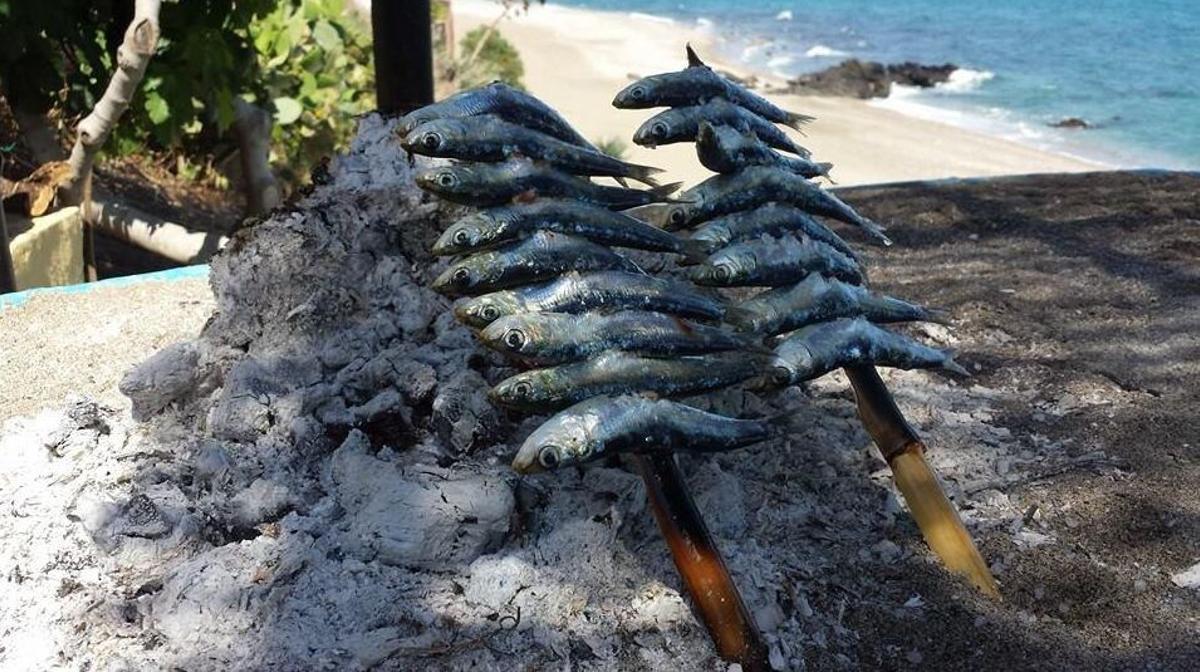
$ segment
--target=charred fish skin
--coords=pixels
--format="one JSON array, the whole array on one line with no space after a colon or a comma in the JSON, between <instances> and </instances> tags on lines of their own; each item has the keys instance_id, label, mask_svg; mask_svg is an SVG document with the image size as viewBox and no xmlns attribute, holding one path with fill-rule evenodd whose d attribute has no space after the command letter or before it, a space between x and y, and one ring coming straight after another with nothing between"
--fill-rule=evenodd
<instances>
[{"instance_id":1,"label":"charred fish skin","mask_svg":"<svg viewBox=\"0 0 1200 672\"><path fill-rule=\"evenodd\" d=\"M620 452L671 451L713 452L736 449L766 440L774 434L771 424L764 420L744 420L725 417L669 400L657 400L638 395L605 395L582 401L558 413L534 431L521 445L512 467L520 473L527 474L580 464Z\"/></svg>"},{"instance_id":2,"label":"charred fish skin","mask_svg":"<svg viewBox=\"0 0 1200 672\"><path fill-rule=\"evenodd\" d=\"M514 159L501 163L465 163L431 168L417 175L416 180L421 188L451 202L478 207L496 206L537 197L568 198L613 209L621 210L657 202L669 202L667 196L677 188L678 184L666 185L647 190L640 190L600 185L531 161Z\"/></svg>"},{"instance_id":3,"label":"charred fish skin","mask_svg":"<svg viewBox=\"0 0 1200 672\"><path fill-rule=\"evenodd\" d=\"M920 321L945 322L945 316L940 312L872 291L866 288L817 275L811 275L795 285L778 287L759 294L728 311L726 320L740 330L765 336L772 336L817 323L842 318L862 317L873 323L890 323Z\"/></svg>"},{"instance_id":4,"label":"charred fish skin","mask_svg":"<svg viewBox=\"0 0 1200 672\"><path fill-rule=\"evenodd\" d=\"M696 142L697 157L702 165L712 171L723 174L733 173L750 166L772 166L795 173L805 178L828 177L832 164L815 162L807 158L787 156L775 151L765 144L753 133L741 131L731 126L701 121L698 127Z\"/></svg>"},{"instance_id":5,"label":"charred fish skin","mask_svg":"<svg viewBox=\"0 0 1200 672\"><path fill-rule=\"evenodd\" d=\"M687 51L689 66L681 71L658 74L645 77L631 84L617 94L612 103L617 109L644 109L656 107L677 107L701 104L715 98L723 98L772 122L784 124L796 128L815 119L810 116L789 112L723 77L704 64L689 44Z\"/></svg>"},{"instance_id":6,"label":"charred fish skin","mask_svg":"<svg viewBox=\"0 0 1200 672\"><path fill-rule=\"evenodd\" d=\"M752 133L768 145L804 157L809 157L809 151L793 142L784 131L762 117L718 97L702 105L672 108L656 114L641 125L634 134L634 142L640 146L652 147L696 140L700 124L705 121L731 126Z\"/></svg>"},{"instance_id":7,"label":"charred fish skin","mask_svg":"<svg viewBox=\"0 0 1200 672\"><path fill-rule=\"evenodd\" d=\"M859 261L859 255L839 236L822 223L801 209L786 204L769 203L749 211L732 213L713 219L699 226L690 236L691 240L701 241L707 250L714 252L733 243L760 238L764 235L777 236L788 233L800 233L814 240L825 243L854 260Z\"/></svg>"},{"instance_id":8,"label":"charred fish skin","mask_svg":"<svg viewBox=\"0 0 1200 672\"><path fill-rule=\"evenodd\" d=\"M540 365L551 365L583 360L611 349L658 357L671 357L739 350L766 352L765 346L727 328L688 322L676 316L647 311L626 310L609 313L587 313L575 315L562 313L527 313L500 318L481 331L480 340L487 346L503 354Z\"/></svg>"},{"instance_id":9,"label":"charred fish skin","mask_svg":"<svg viewBox=\"0 0 1200 672\"><path fill-rule=\"evenodd\" d=\"M538 199L532 202L492 208L471 214L459 220L445 230L433 247L433 254L440 256L463 254L489 248L516 239L529 236L540 230L578 236L604 245L696 256L702 252L703 244L691 242L625 214L591 204L561 199Z\"/></svg>"},{"instance_id":10,"label":"charred fish skin","mask_svg":"<svg viewBox=\"0 0 1200 672\"><path fill-rule=\"evenodd\" d=\"M581 313L590 311L645 310L696 319L716 321L725 316L725 302L701 292L689 284L643 274L620 271L598 271L589 273L567 273L546 283L488 294L459 302L454 307L454 314L461 323L480 330L502 317L524 313Z\"/></svg>"},{"instance_id":11,"label":"charred fish skin","mask_svg":"<svg viewBox=\"0 0 1200 672\"><path fill-rule=\"evenodd\" d=\"M693 269L692 280L700 285L725 287L762 286L775 287L795 283L813 274L827 275L859 284L865 281L862 271L855 261L826 244L809 239L786 236L777 239L767 238L735 244L715 253L705 263Z\"/></svg>"},{"instance_id":12,"label":"charred fish skin","mask_svg":"<svg viewBox=\"0 0 1200 672\"><path fill-rule=\"evenodd\" d=\"M718 217L752 209L770 202L792 205L814 215L829 217L858 227L874 240L888 247L893 243L883 232L883 227L860 215L849 206L827 191L799 176L779 169L762 166L753 166L732 174L714 176L680 194L677 202L663 208L654 213L661 228L673 231L693 227Z\"/></svg>"},{"instance_id":13,"label":"charred fish skin","mask_svg":"<svg viewBox=\"0 0 1200 672\"><path fill-rule=\"evenodd\" d=\"M520 373L502 381L488 393L492 403L515 410L536 413L553 411L598 395L640 392L666 396L685 396L702 393L734 385L762 375L764 367L771 359L762 355L736 352L684 357L673 359L652 358L619 351L608 351L588 360Z\"/></svg>"},{"instance_id":14,"label":"charred fish skin","mask_svg":"<svg viewBox=\"0 0 1200 672\"><path fill-rule=\"evenodd\" d=\"M400 119L397 129L403 138L421 124L444 118L460 118L483 115L493 115L511 123L541 132L568 143L595 150L596 148L584 138L558 113L539 99L501 82L494 82L489 84L454 94L443 100L413 111Z\"/></svg>"},{"instance_id":15,"label":"charred fish skin","mask_svg":"<svg viewBox=\"0 0 1200 672\"><path fill-rule=\"evenodd\" d=\"M550 232L537 232L531 237L496 250L481 252L453 263L431 284L434 290L449 296L475 295L546 279L571 271L612 270L638 271L636 265L608 248L584 239Z\"/></svg>"},{"instance_id":16,"label":"charred fish skin","mask_svg":"<svg viewBox=\"0 0 1200 672\"><path fill-rule=\"evenodd\" d=\"M783 340L776 348L776 358L770 377L772 383L781 386L795 384L818 377L837 368L867 364L905 369L930 368L942 368L964 376L969 376L968 372L956 363L950 353L923 345L910 338L888 331L872 324L863 318L852 318L819 323L800 329Z\"/></svg>"},{"instance_id":17,"label":"charred fish skin","mask_svg":"<svg viewBox=\"0 0 1200 672\"><path fill-rule=\"evenodd\" d=\"M406 135L400 144L411 153L435 157L485 162L501 162L518 156L541 161L570 174L628 177L653 184L652 176L662 171L655 168L627 163L596 150L569 143L544 133L511 123L490 115L459 118L439 119L419 125Z\"/></svg>"}]
</instances>

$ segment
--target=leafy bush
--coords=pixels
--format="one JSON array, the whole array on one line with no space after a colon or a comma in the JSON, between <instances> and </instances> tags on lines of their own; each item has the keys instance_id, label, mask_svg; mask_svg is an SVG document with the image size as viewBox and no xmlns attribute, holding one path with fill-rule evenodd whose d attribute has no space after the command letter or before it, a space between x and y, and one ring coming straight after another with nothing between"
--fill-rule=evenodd
<instances>
[{"instance_id":1,"label":"leafy bush","mask_svg":"<svg viewBox=\"0 0 1200 672\"><path fill-rule=\"evenodd\" d=\"M462 37L460 48L461 54L455 83L460 88L469 88L498 80L523 89L524 66L517 51L498 31L481 26L472 30Z\"/></svg>"},{"instance_id":2,"label":"leafy bush","mask_svg":"<svg viewBox=\"0 0 1200 672\"><path fill-rule=\"evenodd\" d=\"M369 32L347 13L344 0L182 0L161 5L161 41L133 104L116 129L107 149L123 154L150 150L186 155L196 164L210 161L233 121L235 96L243 96L276 113L273 160L290 169L290 177L306 174L310 166L352 133L354 116L373 107ZM0 0L0 89L14 107L36 112L51 111L68 123L90 111L112 75L116 50L132 17L132 2L125 0Z\"/></svg>"}]
</instances>

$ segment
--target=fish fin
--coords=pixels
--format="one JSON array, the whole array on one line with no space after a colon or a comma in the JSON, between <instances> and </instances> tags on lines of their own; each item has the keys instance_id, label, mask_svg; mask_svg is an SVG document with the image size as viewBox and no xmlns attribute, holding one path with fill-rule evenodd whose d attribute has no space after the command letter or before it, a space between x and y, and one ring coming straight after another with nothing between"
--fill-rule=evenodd
<instances>
[{"instance_id":1,"label":"fish fin","mask_svg":"<svg viewBox=\"0 0 1200 672\"><path fill-rule=\"evenodd\" d=\"M705 241L689 239L680 239L680 251L684 256L684 260L680 262L680 265L693 265L702 263L708 258L708 246Z\"/></svg>"},{"instance_id":2,"label":"fish fin","mask_svg":"<svg viewBox=\"0 0 1200 672\"><path fill-rule=\"evenodd\" d=\"M797 113L787 112L786 115L786 119L783 123L794 129L799 130L801 126L810 123L816 119L816 117Z\"/></svg>"},{"instance_id":3,"label":"fish fin","mask_svg":"<svg viewBox=\"0 0 1200 672\"><path fill-rule=\"evenodd\" d=\"M829 174L833 167L833 163L829 162L820 162L816 164L820 170L819 175L827 178L832 183L837 184L829 175Z\"/></svg>"},{"instance_id":4,"label":"fish fin","mask_svg":"<svg viewBox=\"0 0 1200 672\"><path fill-rule=\"evenodd\" d=\"M694 333L694 328L684 320L681 317L672 315L671 318L681 330L685 333L690 334Z\"/></svg>"},{"instance_id":5,"label":"fish fin","mask_svg":"<svg viewBox=\"0 0 1200 672\"><path fill-rule=\"evenodd\" d=\"M703 62L689 43L686 43L685 47L687 58L689 68L694 67L708 67L707 64Z\"/></svg>"},{"instance_id":6,"label":"fish fin","mask_svg":"<svg viewBox=\"0 0 1200 672\"><path fill-rule=\"evenodd\" d=\"M728 306L725 312L724 321L736 327L738 331L750 333L755 331L754 323L755 313L740 306Z\"/></svg>"},{"instance_id":7,"label":"fish fin","mask_svg":"<svg viewBox=\"0 0 1200 672\"><path fill-rule=\"evenodd\" d=\"M661 183L656 179L653 176L663 173L663 169L636 164L625 164L631 173L628 177L652 187L660 186ZM617 178L619 182L621 178Z\"/></svg>"},{"instance_id":8,"label":"fish fin","mask_svg":"<svg viewBox=\"0 0 1200 672\"><path fill-rule=\"evenodd\" d=\"M626 178L618 176L614 176L613 179L621 186L627 188L631 188Z\"/></svg>"},{"instance_id":9,"label":"fish fin","mask_svg":"<svg viewBox=\"0 0 1200 672\"><path fill-rule=\"evenodd\" d=\"M527 204L536 201L538 197L538 192L534 189L530 189L512 196L512 202L518 204Z\"/></svg>"},{"instance_id":10,"label":"fish fin","mask_svg":"<svg viewBox=\"0 0 1200 672\"><path fill-rule=\"evenodd\" d=\"M957 363L954 358L955 353L952 351L944 351L945 359L941 365L942 368L962 376L965 377L971 377L972 375L969 371Z\"/></svg>"}]
</instances>

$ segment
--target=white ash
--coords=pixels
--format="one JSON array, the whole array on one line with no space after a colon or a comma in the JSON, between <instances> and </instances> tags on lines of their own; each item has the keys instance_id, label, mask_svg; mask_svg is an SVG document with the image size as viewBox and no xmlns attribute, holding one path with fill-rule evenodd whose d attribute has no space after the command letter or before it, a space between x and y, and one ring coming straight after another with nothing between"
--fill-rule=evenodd
<instances>
[{"instance_id":1,"label":"white ash","mask_svg":"<svg viewBox=\"0 0 1200 672\"><path fill-rule=\"evenodd\" d=\"M333 161L327 178L299 203L237 236L211 269L218 310L197 340L167 348L130 373L122 385L142 425L85 399L7 424L0 439L0 487L8 503L0 512L0 668L7 670L445 669L726 670L690 609L646 503L641 478L611 462L520 480L506 466L536 419L515 422L486 402L485 388L511 372L450 317L448 302L425 287L441 266L425 252L451 216L414 187L407 158L392 139L389 121L366 117L349 152ZM892 595L876 576L903 562L935 563L903 510L877 453L857 421L844 377L839 374L769 397L729 390L697 403L736 416L792 413L786 438L728 454L680 457L699 503L768 642L777 669L854 666L859 644L847 616L857 601L885 601L912 612L910 594ZM904 410L933 447L930 457L975 528L1009 530L1025 511L995 492L1070 457L1067 449L1008 432L991 409L1018 396L925 372L884 373Z\"/></svg>"}]
</instances>

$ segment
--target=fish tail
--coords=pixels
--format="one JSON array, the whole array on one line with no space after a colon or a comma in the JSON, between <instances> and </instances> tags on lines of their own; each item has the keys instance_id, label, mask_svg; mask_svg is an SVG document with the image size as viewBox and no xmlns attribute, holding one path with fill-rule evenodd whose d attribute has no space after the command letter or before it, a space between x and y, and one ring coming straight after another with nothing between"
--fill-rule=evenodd
<instances>
[{"instance_id":1,"label":"fish tail","mask_svg":"<svg viewBox=\"0 0 1200 672\"><path fill-rule=\"evenodd\" d=\"M786 117L785 124L790 127L797 130L801 130L801 126L810 123L816 119L816 117L797 113L787 112Z\"/></svg>"},{"instance_id":2,"label":"fish tail","mask_svg":"<svg viewBox=\"0 0 1200 672\"><path fill-rule=\"evenodd\" d=\"M830 180L830 182L836 184L836 183L829 175L829 174L833 167L833 163L829 162L819 162L815 164L819 170L818 175L823 176Z\"/></svg>"},{"instance_id":3,"label":"fish tail","mask_svg":"<svg viewBox=\"0 0 1200 672\"><path fill-rule=\"evenodd\" d=\"M657 187L661 184L654 176L663 173L663 169L647 166L635 164L625 164L629 171L628 177L652 187Z\"/></svg>"},{"instance_id":4,"label":"fish tail","mask_svg":"<svg viewBox=\"0 0 1200 672\"><path fill-rule=\"evenodd\" d=\"M922 321L924 321L949 326L953 324L949 311L944 309L938 308L921 307Z\"/></svg>"},{"instance_id":5,"label":"fish tail","mask_svg":"<svg viewBox=\"0 0 1200 672\"><path fill-rule=\"evenodd\" d=\"M791 422L795 414L794 412L782 412L769 416L762 420L768 428L768 438L780 438L786 435L791 429Z\"/></svg>"},{"instance_id":6,"label":"fish tail","mask_svg":"<svg viewBox=\"0 0 1200 672\"><path fill-rule=\"evenodd\" d=\"M944 359L941 364L942 368L962 376L965 377L971 377L971 373L955 361L955 353L952 351L943 351Z\"/></svg>"},{"instance_id":7,"label":"fish tail","mask_svg":"<svg viewBox=\"0 0 1200 672\"><path fill-rule=\"evenodd\" d=\"M655 202L676 204L685 203L691 203L695 201L688 199L682 199L670 198L670 195L680 189L684 182L674 182L672 183L650 187L649 191L654 197Z\"/></svg>"},{"instance_id":8,"label":"fish tail","mask_svg":"<svg viewBox=\"0 0 1200 672\"><path fill-rule=\"evenodd\" d=\"M859 215L856 219L856 224L862 229L874 240L885 246L891 246L895 243L885 234L886 228L871 220Z\"/></svg>"},{"instance_id":9,"label":"fish tail","mask_svg":"<svg viewBox=\"0 0 1200 672\"><path fill-rule=\"evenodd\" d=\"M709 255L707 242L701 240L687 239L680 239L680 252L685 258L680 261L680 265L693 265L703 263Z\"/></svg>"},{"instance_id":10,"label":"fish tail","mask_svg":"<svg viewBox=\"0 0 1200 672\"><path fill-rule=\"evenodd\" d=\"M625 177L621 176L614 176L613 179L621 186L626 188L630 188L629 182Z\"/></svg>"}]
</instances>

